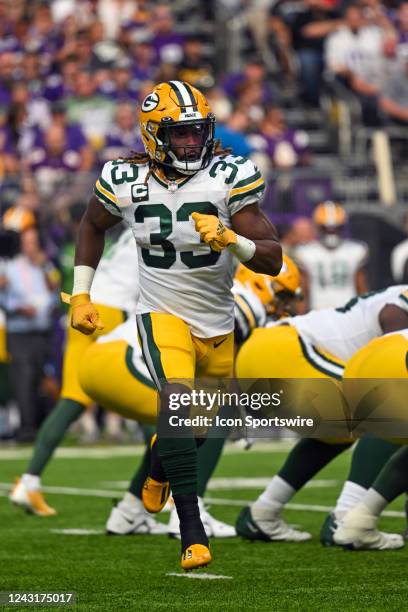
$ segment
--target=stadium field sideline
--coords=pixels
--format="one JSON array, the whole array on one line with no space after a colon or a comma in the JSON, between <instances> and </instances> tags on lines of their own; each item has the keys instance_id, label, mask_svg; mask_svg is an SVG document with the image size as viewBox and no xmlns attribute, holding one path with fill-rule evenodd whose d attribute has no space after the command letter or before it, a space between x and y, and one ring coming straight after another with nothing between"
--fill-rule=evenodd
<instances>
[{"instance_id":1,"label":"stadium field sideline","mask_svg":"<svg viewBox=\"0 0 408 612\"><path fill-rule=\"evenodd\" d=\"M407 606L408 584L402 577L406 573L407 553L406 549L390 552L350 552L337 549L323 549L318 540L320 526L338 491L347 472L349 453L342 455L293 500L285 516L291 524L300 525L313 533L313 541L300 544L245 542L239 538L212 541L215 562L208 568L189 574L181 573L175 552L180 543L161 536L106 537L104 527L113 496L119 498L138 461L134 447L65 448L61 450L46 472L43 480L49 501L59 512L59 516L43 519L25 514L8 503L7 491L15 476L22 472L30 449L5 449L0 452L0 591L76 592L75 610L220 610L241 610L400 610ZM229 447L221 460L207 496L215 517L233 523L243 503L253 500L262 489L268 476L273 475L286 453L286 446L259 445L249 452ZM403 507L404 500L400 498L388 510L380 524L385 530L401 532L405 526ZM14 606L6 609L24 609Z\"/></svg>"}]
</instances>

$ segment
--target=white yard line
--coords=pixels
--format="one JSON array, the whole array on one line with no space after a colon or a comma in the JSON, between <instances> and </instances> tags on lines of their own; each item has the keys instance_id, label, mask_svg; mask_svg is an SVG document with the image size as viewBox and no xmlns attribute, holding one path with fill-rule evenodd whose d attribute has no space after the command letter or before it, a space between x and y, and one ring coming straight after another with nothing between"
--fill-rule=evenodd
<instances>
[{"instance_id":1,"label":"white yard line","mask_svg":"<svg viewBox=\"0 0 408 612\"><path fill-rule=\"evenodd\" d=\"M193 579L209 580L230 579L234 578L230 576L212 574L204 573L178 573L172 572L170 573L166 573L166 576L173 577L181 577Z\"/></svg>"},{"instance_id":2,"label":"white yard line","mask_svg":"<svg viewBox=\"0 0 408 612\"><path fill-rule=\"evenodd\" d=\"M208 485L208 490L218 490L261 489L267 486L272 478L268 477L248 478L237 477L224 478L219 477L217 478L212 478ZM315 479L304 485L308 488L329 488L339 486L342 481L326 479ZM103 487L107 487L115 489L126 490L130 482L121 480L119 481L103 481L98 484Z\"/></svg>"},{"instance_id":3,"label":"white yard line","mask_svg":"<svg viewBox=\"0 0 408 612\"><path fill-rule=\"evenodd\" d=\"M118 490L115 491L100 489L89 489L70 487L61 487L45 486L42 490L46 493L50 493L88 497L113 498L117 497L122 492ZM235 499L212 497L205 496L205 502L211 505L242 507L249 504L254 500L244 499ZM333 507L320 505L288 503L285 508L289 510L295 510L327 513L332 511ZM391 510L382 512L382 516L390 517L403 518L406 516L405 512ZM9 483L0 483L0 496L6 496L13 486Z\"/></svg>"},{"instance_id":4,"label":"white yard line","mask_svg":"<svg viewBox=\"0 0 408 612\"><path fill-rule=\"evenodd\" d=\"M144 445L127 445L125 446L87 447L64 447L56 449L55 458L72 459L86 458L87 459L106 459L118 457L137 457L144 453ZM273 453L285 452L291 449L295 442L291 440L282 440L284 441L259 442L255 442L249 451L244 450L239 444L233 443L227 443L223 453L227 454L258 453L268 452ZM16 447L14 448L4 448L0 449L0 460L12 460L27 459L31 457L32 453L32 449L27 447L23 448Z\"/></svg>"}]
</instances>

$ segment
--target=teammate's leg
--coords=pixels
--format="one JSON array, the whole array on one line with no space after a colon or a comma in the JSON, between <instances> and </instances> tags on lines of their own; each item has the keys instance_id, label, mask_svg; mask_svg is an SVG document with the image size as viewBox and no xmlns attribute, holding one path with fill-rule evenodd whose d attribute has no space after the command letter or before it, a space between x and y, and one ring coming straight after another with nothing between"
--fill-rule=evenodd
<instances>
[{"instance_id":1,"label":"teammate's leg","mask_svg":"<svg viewBox=\"0 0 408 612\"><path fill-rule=\"evenodd\" d=\"M379 532L377 528L377 522L380 515L387 505L408 489L408 447L402 447L389 459L372 485L358 504L348 512L334 534L334 540L336 544L350 548L383 550L400 548L405 544L402 535Z\"/></svg>"},{"instance_id":2,"label":"teammate's leg","mask_svg":"<svg viewBox=\"0 0 408 612\"><path fill-rule=\"evenodd\" d=\"M95 341L98 336L109 332L124 320L124 314L119 310L98 304L98 309L104 321L105 327L102 333L86 336L68 326L67 331L66 346L64 351L63 374L61 397L54 409L43 423L37 435L32 455L27 470L17 482L10 495L11 501L40 516L50 516L57 512L45 502L41 489L41 475L71 424L79 418L87 405L91 404L92 400L83 390L79 382L78 375L79 366L85 352Z\"/></svg>"},{"instance_id":3,"label":"teammate's leg","mask_svg":"<svg viewBox=\"0 0 408 612\"><path fill-rule=\"evenodd\" d=\"M237 520L236 527L238 534L247 539L254 539L286 541L304 541L312 536L308 533L293 529L281 518L282 509L305 484L332 460L350 446L350 442L333 440L329 442L317 439L307 438L300 440L291 451L281 469L251 507L243 508ZM337 376L343 370L341 362L330 357L325 361L325 356L321 354L316 356L313 347L308 347L306 342L301 339L294 328L283 326L259 331L255 330L249 340L244 345L238 355L236 365L237 376L242 379L259 377L268 378L330 379L329 374L333 369L332 377Z\"/></svg>"},{"instance_id":4,"label":"teammate's leg","mask_svg":"<svg viewBox=\"0 0 408 612\"><path fill-rule=\"evenodd\" d=\"M388 460L400 447L400 445L371 436L366 436L358 441L353 451L349 475L343 486L342 490L338 498L333 512L327 517L322 526L320 534L320 541L325 546L330 546L334 544L333 538L333 534L337 527L338 523L349 510L359 503L381 470Z\"/></svg>"}]
</instances>

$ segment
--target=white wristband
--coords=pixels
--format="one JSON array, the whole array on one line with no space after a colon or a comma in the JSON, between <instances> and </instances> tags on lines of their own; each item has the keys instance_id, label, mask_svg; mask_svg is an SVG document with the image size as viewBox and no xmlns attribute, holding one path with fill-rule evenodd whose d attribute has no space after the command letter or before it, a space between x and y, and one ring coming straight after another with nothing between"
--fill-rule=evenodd
<instances>
[{"instance_id":1,"label":"white wristband","mask_svg":"<svg viewBox=\"0 0 408 612\"><path fill-rule=\"evenodd\" d=\"M74 279L73 286L72 295L76 295L84 293L90 293L92 283L95 272L95 269L89 266L83 265L74 266Z\"/></svg>"},{"instance_id":2,"label":"white wristband","mask_svg":"<svg viewBox=\"0 0 408 612\"><path fill-rule=\"evenodd\" d=\"M255 254L256 246L254 242L242 236L237 234L237 242L228 246L228 248L233 255L240 261L244 263L252 259Z\"/></svg>"}]
</instances>

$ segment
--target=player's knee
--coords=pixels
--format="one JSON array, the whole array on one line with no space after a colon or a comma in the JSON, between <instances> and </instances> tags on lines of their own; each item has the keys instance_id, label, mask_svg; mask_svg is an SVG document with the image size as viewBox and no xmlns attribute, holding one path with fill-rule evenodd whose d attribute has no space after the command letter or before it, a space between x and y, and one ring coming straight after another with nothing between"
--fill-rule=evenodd
<instances>
[{"instance_id":1,"label":"player's knee","mask_svg":"<svg viewBox=\"0 0 408 612\"><path fill-rule=\"evenodd\" d=\"M160 392L160 409L166 411L177 411L178 415L183 414L187 416L190 406L190 399L191 389L185 385L178 383L167 383Z\"/></svg>"}]
</instances>

